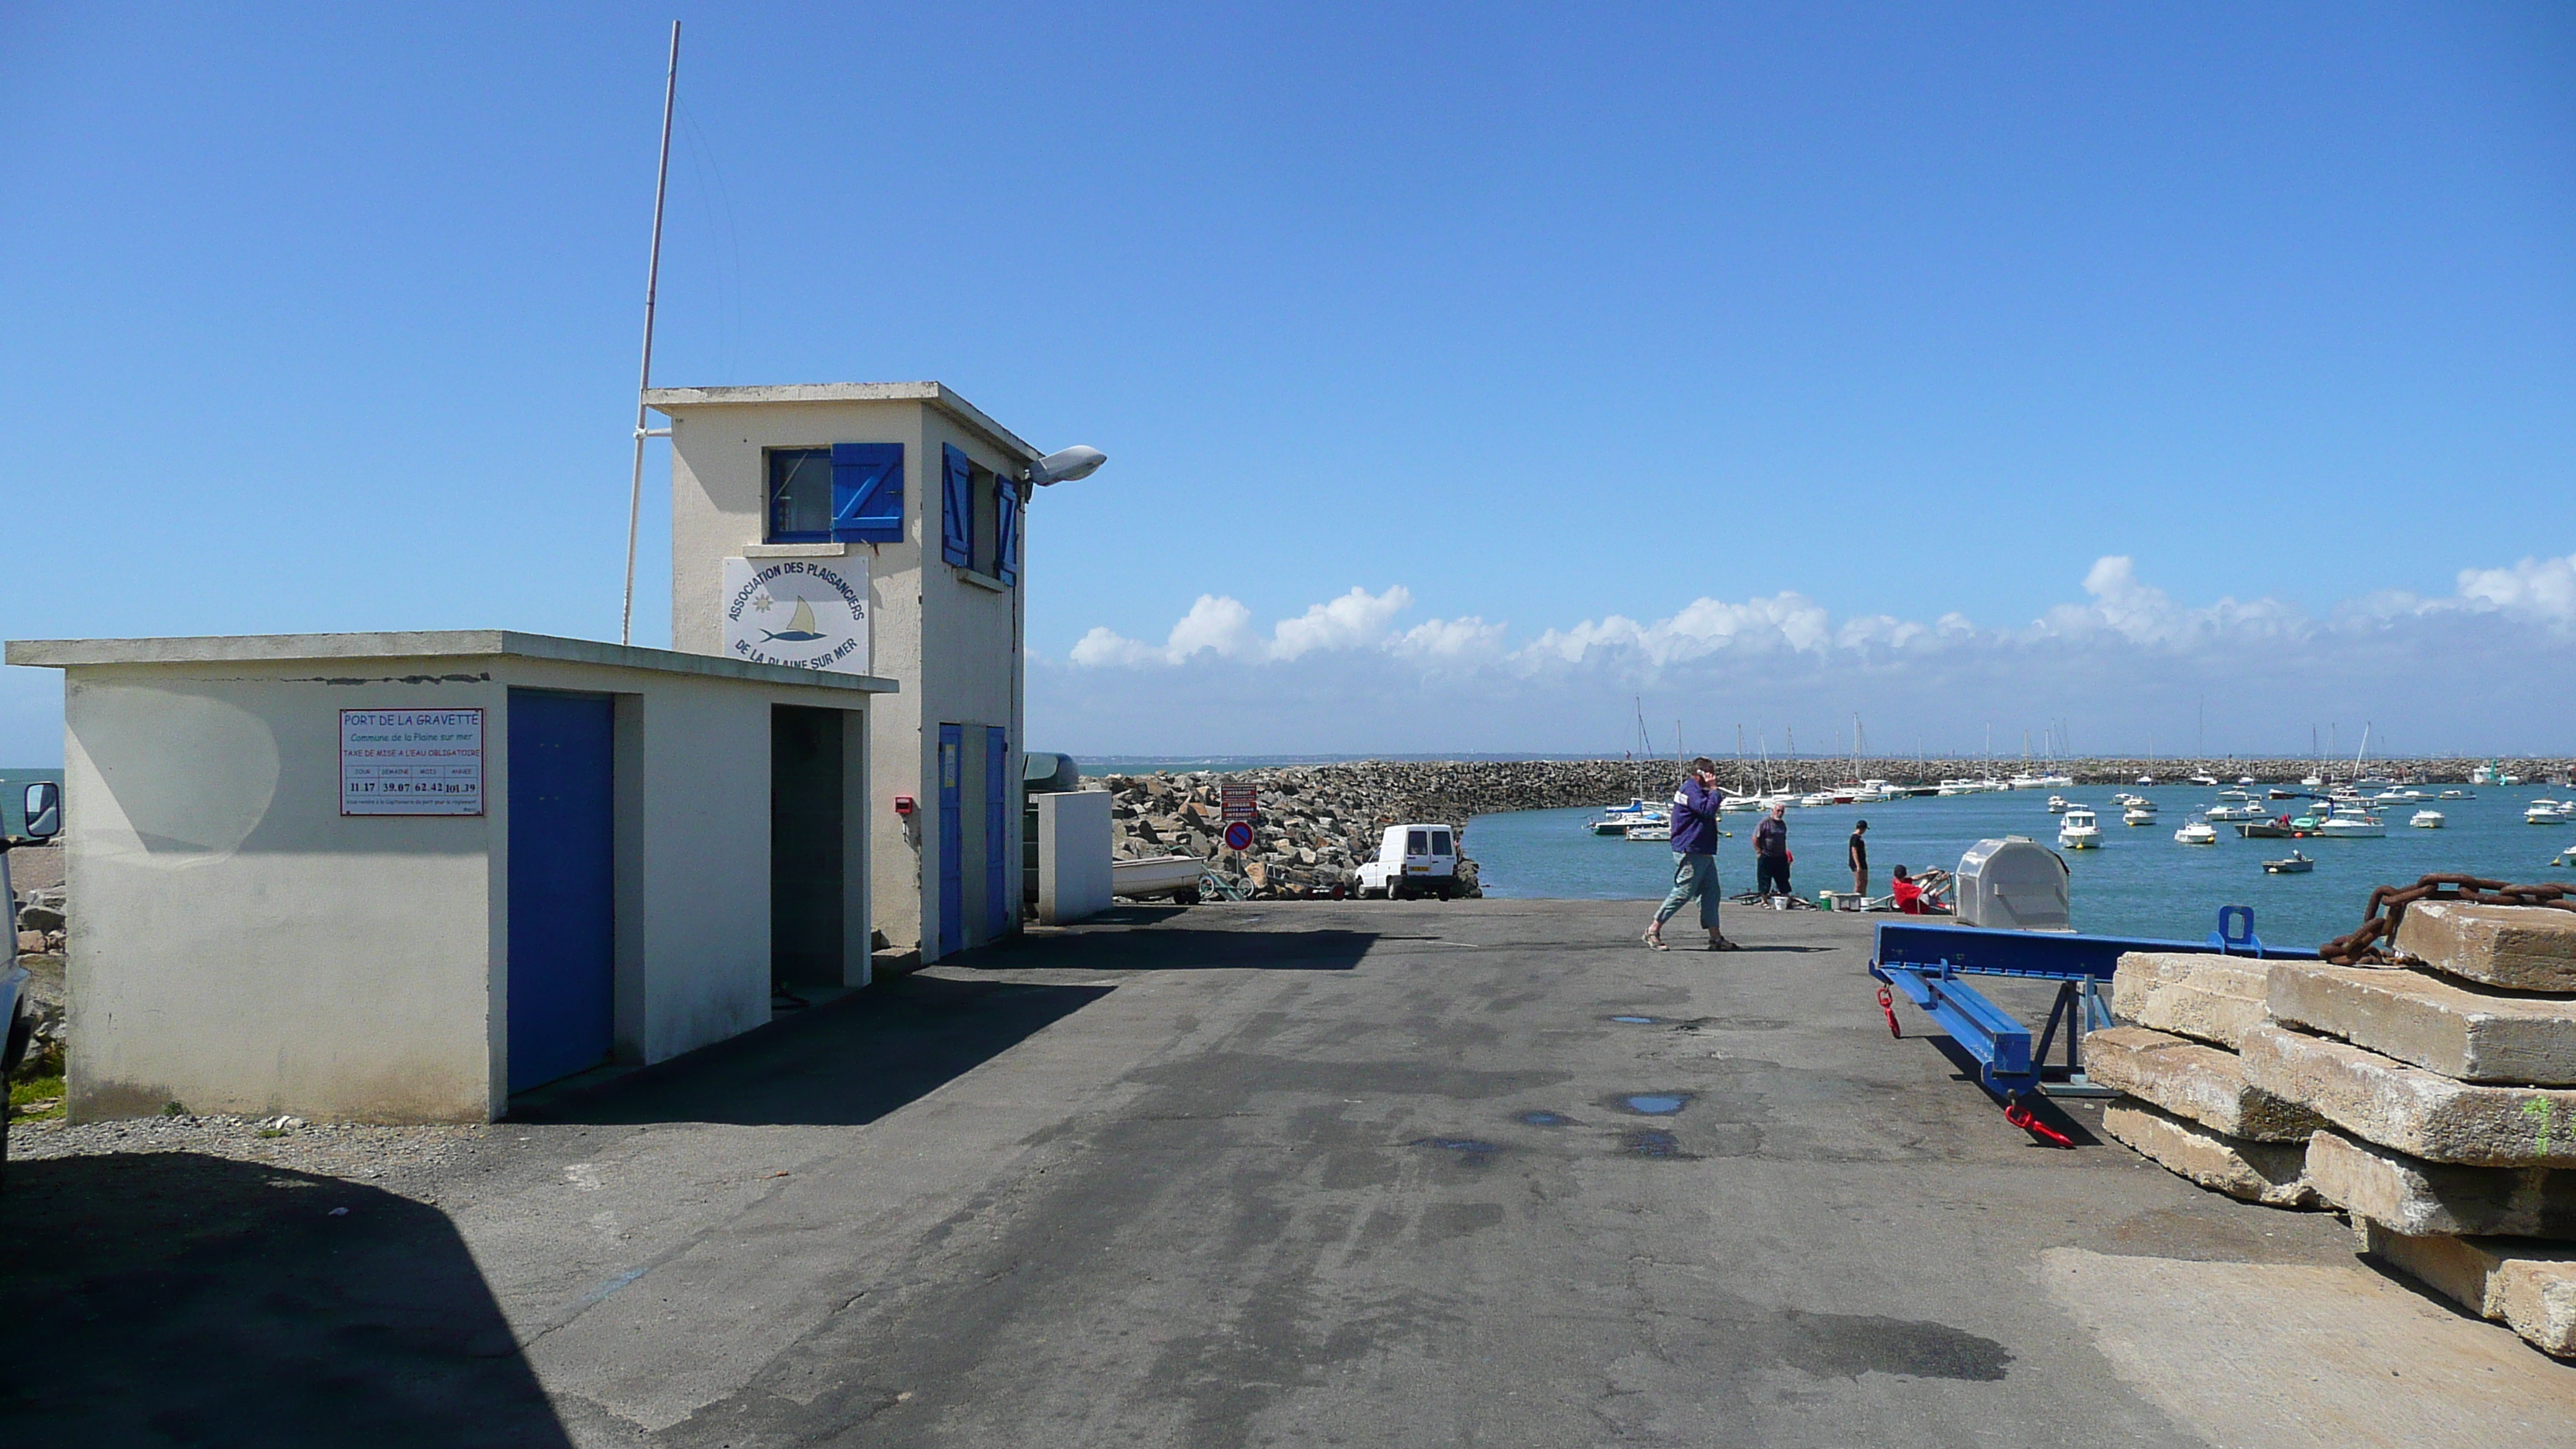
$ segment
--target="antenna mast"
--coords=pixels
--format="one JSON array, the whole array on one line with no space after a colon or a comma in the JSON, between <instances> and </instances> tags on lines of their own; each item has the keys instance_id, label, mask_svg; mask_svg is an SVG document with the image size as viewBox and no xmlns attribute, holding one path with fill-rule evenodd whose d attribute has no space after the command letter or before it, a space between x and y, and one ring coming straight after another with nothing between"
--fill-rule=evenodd
<instances>
[{"instance_id":1,"label":"antenna mast","mask_svg":"<svg viewBox=\"0 0 2576 1449\"><path fill-rule=\"evenodd\" d=\"M676 19L672 25L649 260L630 494L630 510L621 623L621 645L630 645L641 505L642 477L646 440L651 435L644 395L649 388L661 242L681 25Z\"/></svg>"}]
</instances>

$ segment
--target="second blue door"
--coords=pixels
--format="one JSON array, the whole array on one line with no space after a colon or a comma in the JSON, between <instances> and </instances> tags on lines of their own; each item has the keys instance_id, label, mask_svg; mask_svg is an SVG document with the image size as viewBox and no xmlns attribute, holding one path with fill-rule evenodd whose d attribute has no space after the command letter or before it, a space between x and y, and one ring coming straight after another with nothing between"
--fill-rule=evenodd
<instances>
[{"instance_id":1,"label":"second blue door","mask_svg":"<svg viewBox=\"0 0 2576 1449\"><path fill-rule=\"evenodd\" d=\"M1009 929L1008 873L1006 869L1008 750L1007 731L999 727L987 727L985 756L984 929L987 940L999 940Z\"/></svg>"},{"instance_id":2,"label":"second blue door","mask_svg":"<svg viewBox=\"0 0 2576 1449\"><path fill-rule=\"evenodd\" d=\"M938 850L938 950L941 955L953 954L963 948L962 817L962 725L941 724L937 748L939 845Z\"/></svg>"}]
</instances>

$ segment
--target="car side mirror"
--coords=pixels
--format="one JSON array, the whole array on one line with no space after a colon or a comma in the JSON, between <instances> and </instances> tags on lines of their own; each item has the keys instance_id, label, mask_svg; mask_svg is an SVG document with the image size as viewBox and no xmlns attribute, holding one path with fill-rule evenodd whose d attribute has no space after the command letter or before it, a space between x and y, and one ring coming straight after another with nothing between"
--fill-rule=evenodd
<instances>
[{"instance_id":1,"label":"car side mirror","mask_svg":"<svg viewBox=\"0 0 2576 1449\"><path fill-rule=\"evenodd\" d=\"M24 796L25 836L37 841L49 840L61 830L61 787L57 782L43 781L26 785Z\"/></svg>"}]
</instances>

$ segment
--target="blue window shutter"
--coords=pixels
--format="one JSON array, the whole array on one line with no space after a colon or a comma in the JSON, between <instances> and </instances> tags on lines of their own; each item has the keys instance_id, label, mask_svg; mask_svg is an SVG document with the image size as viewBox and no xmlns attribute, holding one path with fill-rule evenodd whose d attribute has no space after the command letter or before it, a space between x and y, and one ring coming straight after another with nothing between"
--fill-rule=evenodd
<instances>
[{"instance_id":1,"label":"blue window shutter","mask_svg":"<svg viewBox=\"0 0 2576 1449\"><path fill-rule=\"evenodd\" d=\"M997 478L997 546L996 567L999 580L1006 585L1016 585L1019 569L1020 523L1021 501L1017 484L1006 478Z\"/></svg>"},{"instance_id":2,"label":"blue window shutter","mask_svg":"<svg viewBox=\"0 0 2576 1449\"><path fill-rule=\"evenodd\" d=\"M971 488L972 472L968 456L952 445L943 444L942 540L944 560L953 565L971 567L973 555L973 522Z\"/></svg>"},{"instance_id":3,"label":"blue window shutter","mask_svg":"<svg viewBox=\"0 0 2576 1449\"><path fill-rule=\"evenodd\" d=\"M904 535L903 446L899 443L837 443L832 446L832 538L844 542L900 542Z\"/></svg>"}]
</instances>

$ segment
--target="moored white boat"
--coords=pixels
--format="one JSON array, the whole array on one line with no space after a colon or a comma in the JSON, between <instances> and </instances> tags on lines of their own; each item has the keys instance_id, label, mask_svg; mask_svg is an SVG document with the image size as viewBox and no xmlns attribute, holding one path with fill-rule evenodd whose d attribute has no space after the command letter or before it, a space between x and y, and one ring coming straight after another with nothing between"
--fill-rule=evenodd
<instances>
[{"instance_id":1,"label":"moored white boat","mask_svg":"<svg viewBox=\"0 0 2576 1449\"><path fill-rule=\"evenodd\" d=\"M2262 865L2267 873L2279 874L2308 873L2313 871L2315 862L2295 849L2292 856L2286 859L2266 860Z\"/></svg>"},{"instance_id":2,"label":"moored white boat","mask_svg":"<svg viewBox=\"0 0 2576 1449\"><path fill-rule=\"evenodd\" d=\"M1670 841L1670 826L1667 820L1648 823L1641 823L1628 826L1624 833L1625 839L1632 841Z\"/></svg>"},{"instance_id":3,"label":"moored white boat","mask_svg":"<svg viewBox=\"0 0 2576 1449\"><path fill-rule=\"evenodd\" d=\"M2385 834L2385 822L2372 815L2338 813L2318 824L2314 833L2320 838L2382 838Z\"/></svg>"},{"instance_id":4,"label":"moored white boat","mask_svg":"<svg viewBox=\"0 0 2576 1449\"><path fill-rule=\"evenodd\" d=\"M2157 819L2157 807L2152 801L2140 798L2132 801L2123 812L2123 823L2130 826L2143 826L2155 824Z\"/></svg>"},{"instance_id":5,"label":"moored white boat","mask_svg":"<svg viewBox=\"0 0 2576 1449\"><path fill-rule=\"evenodd\" d=\"M2174 838L2177 842L2189 845L2214 845L2219 838L2214 828L2204 821L2194 821L2176 830Z\"/></svg>"},{"instance_id":6,"label":"moored white boat","mask_svg":"<svg viewBox=\"0 0 2576 1449\"><path fill-rule=\"evenodd\" d=\"M2446 789L2441 792L2438 798L2442 800L2459 800L2475 798L2473 792L2461 789Z\"/></svg>"},{"instance_id":7,"label":"moored white boat","mask_svg":"<svg viewBox=\"0 0 2576 1449\"><path fill-rule=\"evenodd\" d=\"M1195 888L1205 871L1205 862L1195 857L1175 855L1111 861L1112 893L1133 898L1169 894Z\"/></svg>"},{"instance_id":8,"label":"moored white boat","mask_svg":"<svg viewBox=\"0 0 2576 1449\"><path fill-rule=\"evenodd\" d=\"M2049 797L2047 804L2048 811L2053 814L2061 814L2068 809L2070 803L2061 795L2053 795Z\"/></svg>"},{"instance_id":9,"label":"moored white boat","mask_svg":"<svg viewBox=\"0 0 2576 1449\"><path fill-rule=\"evenodd\" d=\"M2576 801L2563 803L2547 798L2533 800L2524 813L2525 823L2539 825L2551 824L2576 817Z\"/></svg>"},{"instance_id":10,"label":"moored white boat","mask_svg":"<svg viewBox=\"0 0 2576 1449\"><path fill-rule=\"evenodd\" d=\"M2097 848L2101 845L2102 834L2093 811L2080 805L2068 808L2062 816L2058 838L2060 846L2067 849L2084 849Z\"/></svg>"},{"instance_id":11,"label":"moored white boat","mask_svg":"<svg viewBox=\"0 0 2576 1449\"><path fill-rule=\"evenodd\" d=\"M2205 812L2203 818L2212 822L2230 822L2255 821L2269 818L2263 807L2250 801L2237 804L2223 804L2214 806Z\"/></svg>"},{"instance_id":12,"label":"moored white boat","mask_svg":"<svg viewBox=\"0 0 2576 1449\"><path fill-rule=\"evenodd\" d=\"M2429 809L2415 811L2409 821L2410 828L2439 829L2445 825L2445 817L2440 811Z\"/></svg>"}]
</instances>

